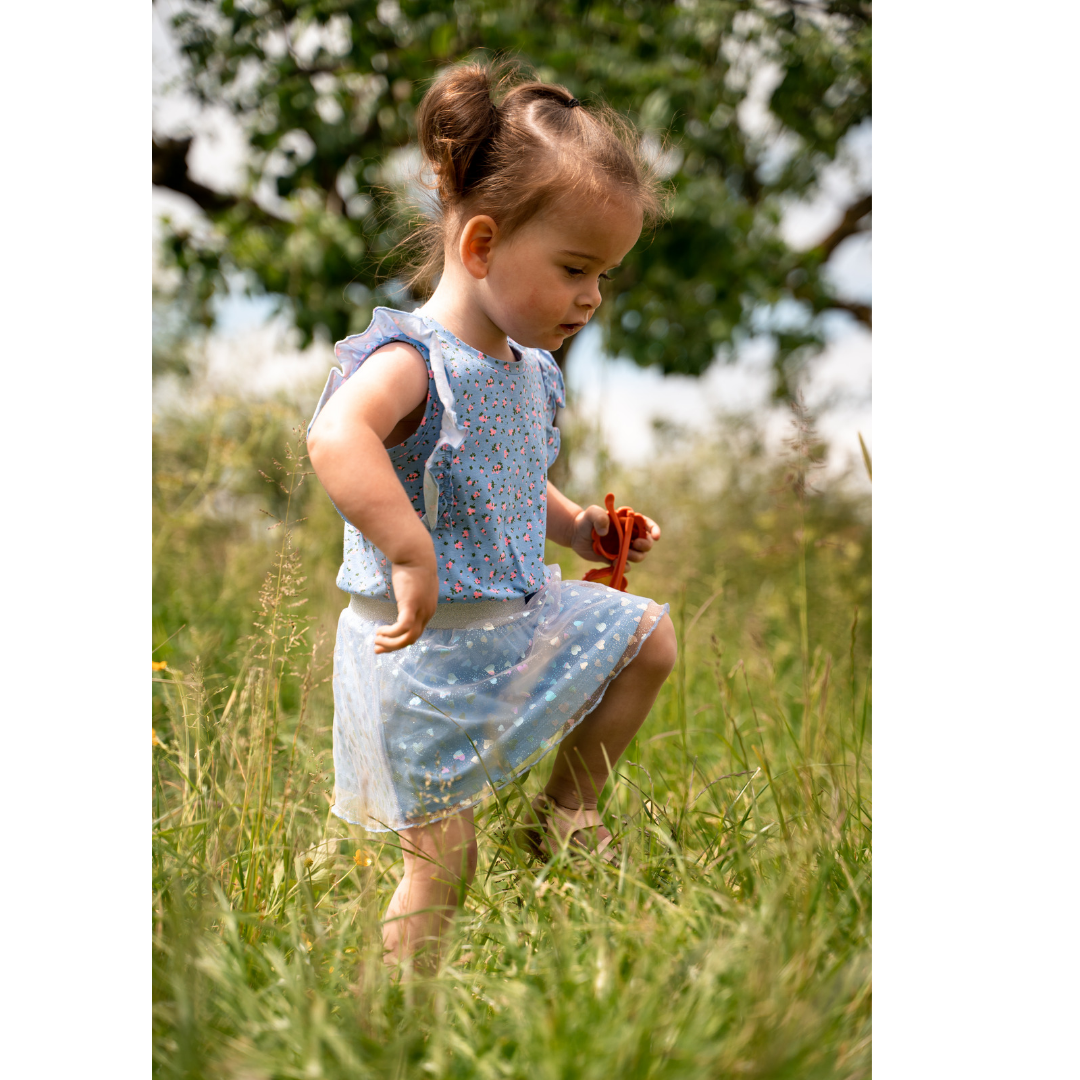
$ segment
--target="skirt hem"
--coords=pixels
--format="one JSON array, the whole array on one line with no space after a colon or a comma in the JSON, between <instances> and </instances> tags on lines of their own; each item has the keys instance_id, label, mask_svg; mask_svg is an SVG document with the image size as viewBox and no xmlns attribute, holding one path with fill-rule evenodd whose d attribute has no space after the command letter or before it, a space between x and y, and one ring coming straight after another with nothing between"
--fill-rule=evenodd
<instances>
[{"instance_id":1,"label":"skirt hem","mask_svg":"<svg viewBox=\"0 0 1080 1080\"><path fill-rule=\"evenodd\" d=\"M648 609L641 617L638 631L628 644L622 656L604 682L584 704L582 708L548 741L548 745L535 756L531 756L496 785L489 785L479 793L466 799L452 807L441 809L414 821L397 826L366 824L349 816L344 810L339 809L337 795L330 811L337 818L371 833L398 833L408 829L431 825L478 805L485 799L513 783L523 774L531 770L554 749L593 711L599 706L612 682L638 656L640 650L659 624L663 616L669 614L670 604L653 603L660 613L653 618L652 625L641 633L641 625L649 615Z\"/></svg>"}]
</instances>

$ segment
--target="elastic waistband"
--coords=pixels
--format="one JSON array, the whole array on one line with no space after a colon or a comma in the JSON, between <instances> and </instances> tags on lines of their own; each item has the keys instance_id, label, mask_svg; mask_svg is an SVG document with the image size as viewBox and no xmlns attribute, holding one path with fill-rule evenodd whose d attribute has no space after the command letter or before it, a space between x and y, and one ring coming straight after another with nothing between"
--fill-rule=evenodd
<instances>
[{"instance_id":1,"label":"elastic waistband","mask_svg":"<svg viewBox=\"0 0 1080 1080\"><path fill-rule=\"evenodd\" d=\"M440 602L427 626L436 629L465 628L481 620L513 616L525 611L527 600L522 597L503 600L485 600L473 602ZM393 602L354 594L350 596L349 609L358 616L383 624L393 624L397 618L397 605Z\"/></svg>"}]
</instances>

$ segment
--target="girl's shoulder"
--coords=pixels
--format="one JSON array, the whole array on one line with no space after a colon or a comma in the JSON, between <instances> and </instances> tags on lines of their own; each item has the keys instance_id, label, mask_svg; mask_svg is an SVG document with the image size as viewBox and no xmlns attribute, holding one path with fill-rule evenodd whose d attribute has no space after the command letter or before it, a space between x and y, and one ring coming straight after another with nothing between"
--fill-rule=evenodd
<instances>
[{"instance_id":1,"label":"girl's shoulder","mask_svg":"<svg viewBox=\"0 0 1080 1080\"><path fill-rule=\"evenodd\" d=\"M332 367L309 426L309 430L328 400L346 383L374 353L393 343L401 343L414 349L420 356L430 378L432 349L439 347L424 319L414 313L380 306L374 309L370 323L364 331L346 337L335 344L334 353L339 366Z\"/></svg>"},{"instance_id":2,"label":"girl's shoulder","mask_svg":"<svg viewBox=\"0 0 1080 1080\"><path fill-rule=\"evenodd\" d=\"M342 373L346 378L375 351L392 342L398 341L415 347L425 361L429 361L431 345L431 333L423 318L415 313L380 306L373 309L371 321L366 329L358 334L350 335L337 342L334 347L335 356L341 365Z\"/></svg>"}]
</instances>

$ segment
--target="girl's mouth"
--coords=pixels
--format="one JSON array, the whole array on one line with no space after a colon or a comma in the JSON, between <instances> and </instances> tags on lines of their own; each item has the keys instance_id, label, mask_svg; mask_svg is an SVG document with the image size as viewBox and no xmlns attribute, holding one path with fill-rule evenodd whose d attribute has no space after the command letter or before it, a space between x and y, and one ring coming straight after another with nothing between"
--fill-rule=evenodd
<instances>
[{"instance_id":1,"label":"girl's mouth","mask_svg":"<svg viewBox=\"0 0 1080 1080\"><path fill-rule=\"evenodd\" d=\"M568 335L574 333L583 327L586 323L580 323L560 324L560 329L563 333Z\"/></svg>"}]
</instances>

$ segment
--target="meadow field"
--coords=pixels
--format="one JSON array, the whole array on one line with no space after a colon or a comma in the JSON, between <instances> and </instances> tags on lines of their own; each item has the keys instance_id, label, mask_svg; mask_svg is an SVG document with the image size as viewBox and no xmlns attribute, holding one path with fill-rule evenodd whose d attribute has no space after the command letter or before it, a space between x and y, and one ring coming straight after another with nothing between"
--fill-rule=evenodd
<instances>
[{"instance_id":1,"label":"meadow field","mask_svg":"<svg viewBox=\"0 0 1080 1080\"><path fill-rule=\"evenodd\" d=\"M866 478L823 477L811 419L795 410L785 451L769 453L752 418L720 418L707 438L668 430L652 465L628 472L609 461L595 433L563 417L571 465L555 478L578 501L602 501L605 491L660 521L664 536L648 560L630 572L630 589L669 603L680 641L679 663L604 793L602 809L623 843L619 870L568 854L538 866L517 845L513 826L546 774L547 762L479 807L480 868L439 969L397 981L382 964L379 919L402 869L393 834L372 838L331 816L332 633L344 599L333 584L341 549L341 523L307 465L296 404L213 398L185 409L161 408L154 419L153 964L155 1076L191 1078L504 1078L576 1080L731 1077L853 1080L871 1075L871 530ZM586 565L562 549L548 548L566 577L581 577Z\"/></svg>"}]
</instances>

